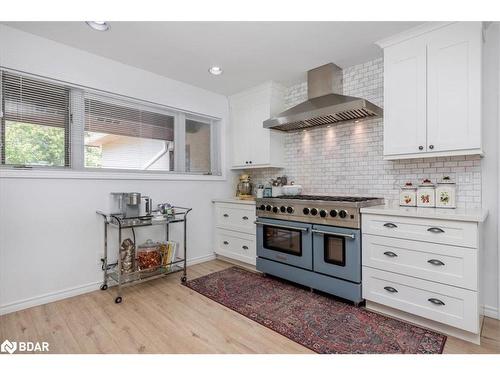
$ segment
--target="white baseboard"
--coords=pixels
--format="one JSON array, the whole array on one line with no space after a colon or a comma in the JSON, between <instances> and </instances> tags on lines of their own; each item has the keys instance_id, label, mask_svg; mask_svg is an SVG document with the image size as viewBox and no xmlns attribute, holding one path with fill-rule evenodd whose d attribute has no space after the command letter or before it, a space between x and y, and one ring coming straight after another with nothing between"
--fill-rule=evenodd
<instances>
[{"instance_id":1,"label":"white baseboard","mask_svg":"<svg viewBox=\"0 0 500 375\"><path fill-rule=\"evenodd\" d=\"M53 302L97 290L102 282L103 281L98 281L62 290L44 294L3 305L0 308L0 316L28 308Z\"/></svg>"},{"instance_id":2,"label":"white baseboard","mask_svg":"<svg viewBox=\"0 0 500 375\"><path fill-rule=\"evenodd\" d=\"M101 280L70 288L44 294L17 301L0 306L0 316L32 307L41 305L79 295L98 290L103 281ZM215 253L204 256L188 259L187 264L188 266L209 261L216 259Z\"/></svg>"},{"instance_id":3,"label":"white baseboard","mask_svg":"<svg viewBox=\"0 0 500 375\"><path fill-rule=\"evenodd\" d=\"M492 306L484 305L483 308L483 315L487 317L500 320L500 317L498 309Z\"/></svg>"}]
</instances>

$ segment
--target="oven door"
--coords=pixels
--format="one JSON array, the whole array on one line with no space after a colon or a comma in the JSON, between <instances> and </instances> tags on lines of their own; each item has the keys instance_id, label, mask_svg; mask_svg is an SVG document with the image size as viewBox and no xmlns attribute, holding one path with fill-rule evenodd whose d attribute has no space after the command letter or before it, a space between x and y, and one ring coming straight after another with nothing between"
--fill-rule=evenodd
<instances>
[{"instance_id":1,"label":"oven door","mask_svg":"<svg viewBox=\"0 0 500 375\"><path fill-rule=\"evenodd\" d=\"M361 260L360 231L354 229L314 225L312 229L313 237L314 271L320 273L358 283L361 282Z\"/></svg>"},{"instance_id":2,"label":"oven door","mask_svg":"<svg viewBox=\"0 0 500 375\"><path fill-rule=\"evenodd\" d=\"M310 270L312 270L312 235L311 233L312 225L303 223L260 218L256 221L257 227L257 254L259 257L280 262Z\"/></svg>"}]
</instances>

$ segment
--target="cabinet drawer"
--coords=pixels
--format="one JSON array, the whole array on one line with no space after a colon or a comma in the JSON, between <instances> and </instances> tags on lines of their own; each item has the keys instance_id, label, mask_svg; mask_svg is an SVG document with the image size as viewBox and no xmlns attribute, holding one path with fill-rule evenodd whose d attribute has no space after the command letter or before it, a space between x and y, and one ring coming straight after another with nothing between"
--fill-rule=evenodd
<instances>
[{"instance_id":1,"label":"cabinet drawer","mask_svg":"<svg viewBox=\"0 0 500 375\"><path fill-rule=\"evenodd\" d=\"M420 278L473 290L477 290L477 250L468 248L437 244L386 237L369 235L364 234L363 239L363 265L383 270Z\"/></svg>"},{"instance_id":2,"label":"cabinet drawer","mask_svg":"<svg viewBox=\"0 0 500 375\"><path fill-rule=\"evenodd\" d=\"M254 264L255 266L256 252L256 245L255 236L253 235L237 232L221 229L216 229L215 236L215 252L218 254L244 262Z\"/></svg>"},{"instance_id":3,"label":"cabinet drawer","mask_svg":"<svg viewBox=\"0 0 500 375\"><path fill-rule=\"evenodd\" d=\"M474 333L479 333L479 317L477 292L427 281L374 269L367 267L363 267L363 298L375 302L413 314Z\"/></svg>"},{"instance_id":4,"label":"cabinet drawer","mask_svg":"<svg viewBox=\"0 0 500 375\"><path fill-rule=\"evenodd\" d=\"M406 239L451 245L474 248L478 248L478 239L477 224L470 222L429 219L379 215L363 214L362 219L362 233L367 234L379 235L383 236Z\"/></svg>"},{"instance_id":5,"label":"cabinet drawer","mask_svg":"<svg viewBox=\"0 0 500 375\"><path fill-rule=\"evenodd\" d=\"M255 233L256 231L254 221L256 220L255 211L255 205L222 204L216 204L215 209L215 223L218 228L226 228L226 229L242 231L248 233Z\"/></svg>"}]
</instances>

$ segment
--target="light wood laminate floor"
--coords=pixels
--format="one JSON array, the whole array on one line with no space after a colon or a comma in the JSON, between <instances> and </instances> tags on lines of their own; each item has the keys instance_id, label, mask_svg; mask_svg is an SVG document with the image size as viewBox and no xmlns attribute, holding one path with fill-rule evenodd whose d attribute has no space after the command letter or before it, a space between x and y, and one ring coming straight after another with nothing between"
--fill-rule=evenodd
<instances>
[{"instance_id":1,"label":"light wood laminate floor","mask_svg":"<svg viewBox=\"0 0 500 375\"><path fill-rule=\"evenodd\" d=\"M51 353L314 353L308 349L255 322L181 285L180 274L173 274L164 278L124 289L124 302L118 305L114 303L115 288L90 293L5 315L0 317L0 343L5 339L19 341L49 341ZM483 325L482 342L480 346L449 337L445 349L445 353L500 353L500 321L486 318ZM215 260L189 267L188 275L191 279L229 267L229 263L219 260Z\"/></svg>"}]
</instances>

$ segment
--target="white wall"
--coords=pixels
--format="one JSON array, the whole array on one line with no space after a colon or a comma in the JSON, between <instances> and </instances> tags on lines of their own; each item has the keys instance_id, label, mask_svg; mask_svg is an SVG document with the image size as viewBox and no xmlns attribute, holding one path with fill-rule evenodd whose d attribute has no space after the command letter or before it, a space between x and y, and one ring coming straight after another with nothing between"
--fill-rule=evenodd
<instances>
[{"instance_id":1,"label":"white wall","mask_svg":"<svg viewBox=\"0 0 500 375\"><path fill-rule=\"evenodd\" d=\"M60 178L56 179L8 178L4 175L0 181L0 314L97 288L101 278L99 259L102 254L102 221L95 215L95 210L107 206L109 191L138 191L151 196L157 202L167 202L193 207L188 230L189 253L188 258L198 260L212 256L211 199L218 197L228 197L231 193L231 184L224 179L217 181L81 179ZM227 99L223 96L82 51L8 27L0 25L0 65L5 67L145 100L192 112L221 118L223 131L221 144L225 145L228 113ZM225 150L222 156L222 165L225 166ZM146 239L149 235L141 235L140 240Z\"/></svg>"}]
</instances>

